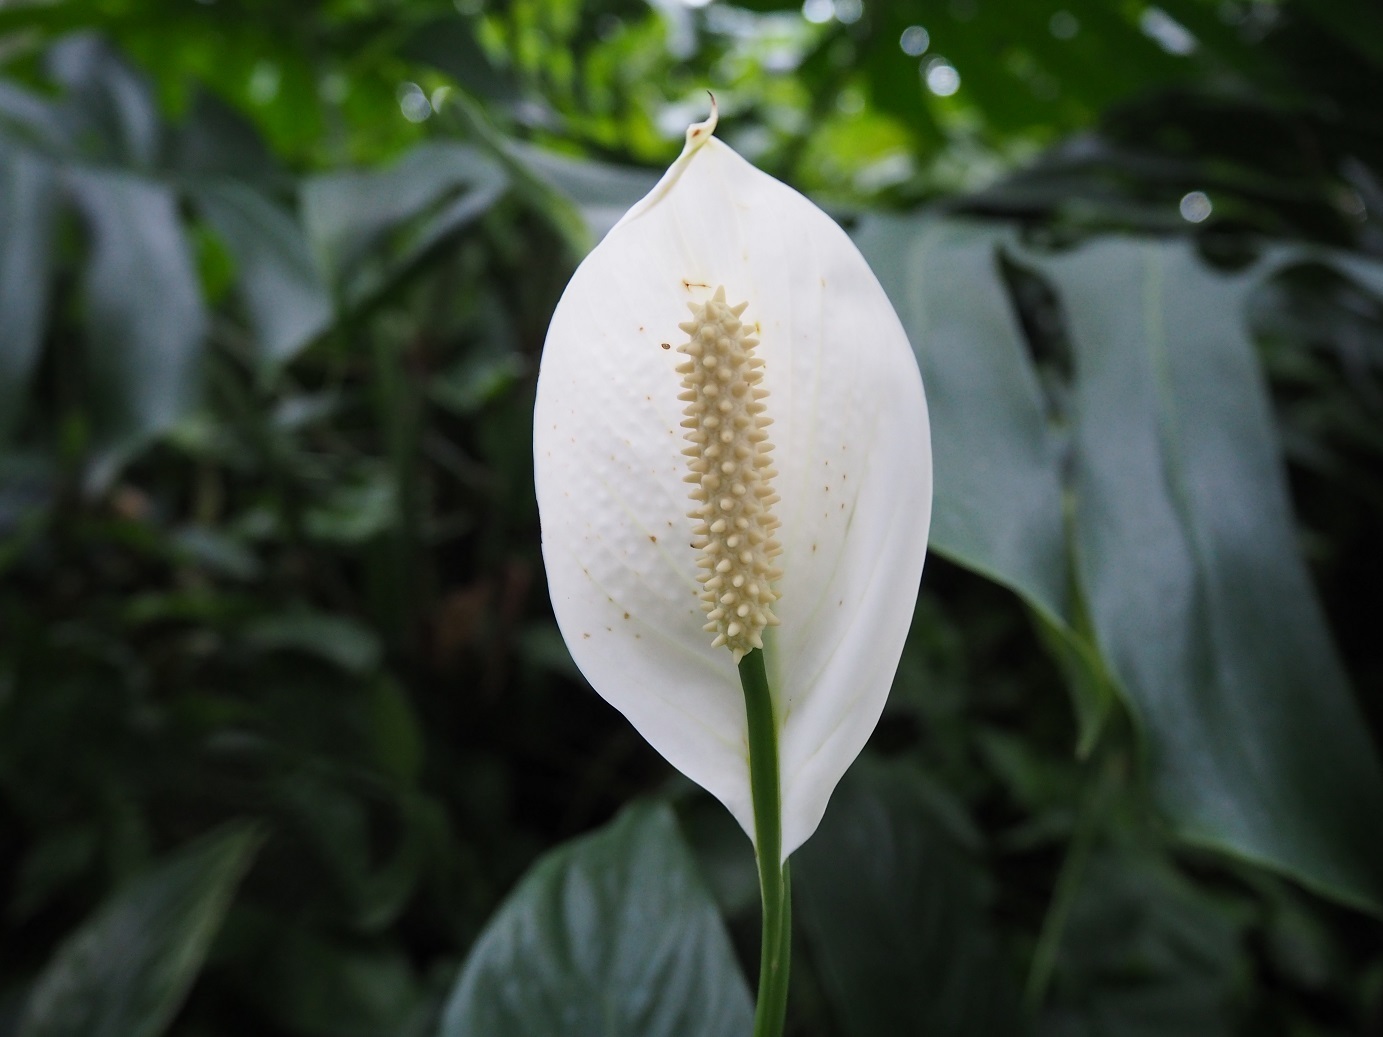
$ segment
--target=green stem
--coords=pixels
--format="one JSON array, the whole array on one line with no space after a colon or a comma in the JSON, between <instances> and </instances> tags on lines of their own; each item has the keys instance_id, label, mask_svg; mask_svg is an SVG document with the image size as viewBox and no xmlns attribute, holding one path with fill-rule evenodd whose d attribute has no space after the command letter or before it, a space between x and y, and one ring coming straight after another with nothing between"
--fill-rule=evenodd
<instances>
[{"instance_id":1,"label":"green stem","mask_svg":"<svg viewBox=\"0 0 1383 1037\"><path fill-rule=\"evenodd\" d=\"M773 701L761 650L753 650L740 660L739 671L745 698L748 731L751 790L755 823L755 842L763 908L763 928L758 996L753 1037L781 1037L785 1019L791 948L791 915L789 871L782 857L781 795L777 735Z\"/></svg>"},{"instance_id":2,"label":"green stem","mask_svg":"<svg viewBox=\"0 0 1383 1037\"><path fill-rule=\"evenodd\" d=\"M1041 1008L1054 973L1061 944L1069 918L1117 781L1118 766L1115 761L1101 761L1097 768L1093 768L1092 782L1078 812L1076 827L1056 880L1052 898L1038 938L1024 991L1024 1003L1029 1014L1034 1016Z\"/></svg>"}]
</instances>

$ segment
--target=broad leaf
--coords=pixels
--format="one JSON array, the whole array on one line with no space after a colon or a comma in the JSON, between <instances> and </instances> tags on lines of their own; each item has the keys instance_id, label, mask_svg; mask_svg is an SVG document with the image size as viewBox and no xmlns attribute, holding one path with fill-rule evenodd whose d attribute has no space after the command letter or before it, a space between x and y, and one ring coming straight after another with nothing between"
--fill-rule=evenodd
<instances>
[{"instance_id":1,"label":"broad leaf","mask_svg":"<svg viewBox=\"0 0 1383 1037\"><path fill-rule=\"evenodd\" d=\"M263 188L282 188L293 183L252 123L241 113L214 94L203 90L196 94L186 115L171 131L167 149L169 166L185 177L226 177L240 183Z\"/></svg>"},{"instance_id":2,"label":"broad leaf","mask_svg":"<svg viewBox=\"0 0 1383 1037\"><path fill-rule=\"evenodd\" d=\"M753 1025L750 998L723 925L668 807L643 804L629 808L605 829L552 851L533 868L496 914L470 954L444 1016L440 1037L518 1037L744 1037Z\"/></svg>"},{"instance_id":3,"label":"broad leaf","mask_svg":"<svg viewBox=\"0 0 1383 1037\"><path fill-rule=\"evenodd\" d=\"M1183 837L1267 863L1345 901L1383 910L1383 839L1376 821L1383 813L1383 777L1300 555L1265 385L1246 329L1245 301L1256 275L1216 276L1186 244L1109 239L1040 264L1062 295L1076 359L1075 543L1080 576L1100 647L1148 730L1151 780Z\"/></svg>"},{"instance_id":4,"label":"broad leaf","mask_svg":"<svg viewBox=\"0 0 1383 1037\"><path fill-rule=\"evenodd\" d=\"M0 80L0 140L6 148L30 146L51 151L61 151L64 141L54 102L13 82Z\"/></svg>"},{"instance_id":5,"label":"broad leaf","mask_svg":"<svg viewBox=\"0 0 1383 1037\"><path fill-rule=\"evenodd\" d=\"M322 612L298 610L260 616L246 626L244 633L248 648L252 651L297 651L313 656L351 674L363 674L379 666L381 650L377 635L368 628L349 618Z\"/></svg>"},{"instance_id":6,"label":"broad leaf","mask_svg":"<svg viewBox=\"0 0 1383 1037\"><path fill-rule=\"evenodd\" d=\"M51 78L65 89L65 98L55 110L71 145L87 156L132 169L151 170L159 156L162 131L159 114L147 82L96 34L83 32L60 41L45 56Z\"/></svg>"},{"instance_id":7,"label":"broad leaf","mask_svg":"<svg viewBox=\"0 0 1383 1037\"><path fill-rule=\"evenodd\" d=\"M191 190L192 197L236 260L240 293L264 361L270 364L288 361L329 325L333 314L330 294L314 263L304 235L297 221L258 191L232 180L199 182Z\"/></svg>"},{"instance_id":8,"label":"broad leaf","mask_svg":"<svg viewBox=\"0 0 1383 1037\"><path fill-rule=\"evenodd\" d=\"M589 160L577 160L531 145L512 143L507 147L511 157L532 175L575 205L594 240L602 238L629 209L649 192L657 181L656 174L621 166L608 165Z\"/></svg>"},{"instance_id":9,"label":"broad leaf","mask_svg":"<svg viewBox=\"0 0 1383 1037\"><path fill-rule=\"evenodd\" d=\"M997 247L1007 234L981 225L873 217L863 222L854 237L895 305L919 359L933 427L946 433L933 435L936 486L931 547L953 560L1009 587L1048 617L1069 621L1068 578L1060 476L1061 443L1048 425L1038 379L998 272Z\"/></svg>"},{"instance_id":10,"label":"broad leaf","mask_svg":"<svg viewBox=\"0 0 1383 1037\"><path fill-rule=\"evenodd\" d=\"M1017 592L1037 613L1039 630L1066 674L1080 728L1078 744L1082 756L1096 742L1113 697L1094 649L1072 629L1076 622L1064 517L1063 482L1069 438L1054 420L999 268L999 248L1013 236L1006 228L972 223L875 217L863 221L854 235L899 311L919 360L934 424L949 433L933 443L937 488L931 549Z\"/></svg>"},{"instance_id":11,"label":"broad leaf","mask_svg":"<svg viewBox=\"0 0 1383 1037\"><path fill-rule=\"evenodd\" d=\"M98 485L108 479L120 461L149 438L170 428L196 402L202 343L208 324L201 292L172 191L161 184L125 173L70 171L68 176L79 206L87 220L91 241L84 274L89 380L100 392L92 401L95 466L91 481Z\"/></svg>"},{"instance_id":12,"label":"broad leaf","mask_svg":"<svg viewBox=\"0 0 1383 1037\"><path fill-rule=\"evenodd\" d=\"M449 11L441 17L424 21L411 30L409 40L402 49L408 58L433 66L455 79L458 85L473 95L494 102L518 101L522 95L520 85L511 71L497 65L477 40L477 21L457 18Z\"/></svg>"},{"instance_id":13,"label":"broad leaf","mask_svg":"<svg viewBox=\"0 0 1383 1037\"><path fill-rule=\"evenodd\" d=\"M61 946L33 989L18 1037L155 1037L166 1029L194 981L236 889L256 850L259 837L246 826L233 826L221 830L174 855L120 891Z\"/></svg>"},{"instance_id":14,"label":"broad leaf","mask_svg":"<svg viewBox=\"0 0 1383 1037\"><path fill-rule=\"evenodd\" d=\"M984 1037L1022 1033L1015 979L1001 950L988 908L989 890L971 835L954 821L943 797L907 768L856 765L834 794L818 833L792 859L800 919L844 1034L855 1037L889 1034L943 1034L947 1037Z\"/></svg>"},{"instance_id":15,"label":"broad leaf","mask_svg":"<svg viewBox=\"0 0 1383 1037\"><path fill-rule=\"evenodd\" d=\"M1064 931L1052 992L1037 1028L1038 1037L1226 1037L1243 1032L1241 1014L1250 961L1234 906L1217 900L1190 883L1166 862L1146 854L1107 851L1095 855L1085 870Z\"/></svg>"},{"instance_id":16,"label":"broad leaf","mask_svg":"<svg viewBox=\"0 0 1383 1037\"><path fill-rule=\"evenodd\" d=\"M324 174L306 180L301 188L303 219L315 256L344 300L358 304L370 298L430 249L483 214L502 194L507 181L497 165L470 147L438 141L417 146L393 166L381 171L349 171Z\"/></svg>"},{"instance_id":17,"label":"broad leaf","mask_svg":"<svg viewBox=\"0 0 1383 1037\"><path fill-rule=\"evenodd\" d=\"M1189 245L1110 238L1063 256L1018 254L1054 286L1075 356L1068 431L1044 415L1035 365L1024 349L998 264L1006 233L972 225L894 219L865 221L858 238L897 303L927 378L936 446L936 549L1017 591L1044 616L1044 627L1083 685L1098 685L1107 673L1123 691L1146 739L1151 777L1161 803L1182 837L1277 868L1341 901L1383 909L1382 844L1375 821L1383 812L1383 779L1300 557L1265 388L1246 328L1245 301L1262 271L1221 277L1197 260ZM1098 686L1081 695L1096 707Z\"/></svg>"}]
</instances>

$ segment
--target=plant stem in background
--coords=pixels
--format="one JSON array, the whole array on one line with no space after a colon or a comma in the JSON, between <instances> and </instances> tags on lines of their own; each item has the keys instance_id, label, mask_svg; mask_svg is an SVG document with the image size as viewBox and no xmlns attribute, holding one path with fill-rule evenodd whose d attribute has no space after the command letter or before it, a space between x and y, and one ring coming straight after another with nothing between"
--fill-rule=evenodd
<instances>
[{"instance_id":1,"label":"plant stem in background","mask_svg":"<svg viewBox=\"0 0 1383 1037\"><path fill-rule=\"evenodd\" d=\"M1063 936L1093 849L1118 782L1119 769L1116 758L1098 758L1086 771L1093 776L1079 809L1075 829L1056 880L1051 903L1045 916L1025 985L1024 1005L1033 1018L1040 1012L1055 970Z\"/></svg>"}]
</instances>

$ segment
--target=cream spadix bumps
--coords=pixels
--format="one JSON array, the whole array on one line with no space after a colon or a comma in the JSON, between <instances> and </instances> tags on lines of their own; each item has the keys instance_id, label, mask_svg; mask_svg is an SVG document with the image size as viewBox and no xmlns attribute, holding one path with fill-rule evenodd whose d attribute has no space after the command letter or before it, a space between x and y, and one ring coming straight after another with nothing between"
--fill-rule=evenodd
<instances>
[{"instance_id":1,"label":"cream spadix bumps","mask_svg":"<svg viewBox=\"0 0 1383 1037\"><path fill-rule=\"evenodd\" d=\"M709 621L703 629L716 635L712 647L729 646L737 663L750 649L763 648L762 631L778 622L770 607L778 595L771 585L782 574L771 563L782 547L772 536L779 523L770 510L779 499L770 486L776 471L772 468L764 389L760 388L763 362L752 354L757 342L739 319L748 303L730 307L721 286L709 302L689 304L694 320L678 325L691 339L678 350L690 358L677 367L685 391L678 398L686 403L684 426L691 474L684 478L694 486L691 496L698 506L689 516L696 520L693 546L698 550L702 601Z\"/></svg>"},{"instance_id":2,"label":"cream spadix bumps","mask_svg":"<svg viewBox=\"0 0 1383 1037\"><path fill-rule=\"evenodd\" d=\"M813 832L836 783L862 747L882 711L914 609L931 512L931 457L925 400L916 364L901 326L875 277L841 228L803 196L756 169L714 136L715 116L688 129L685 150L648 196L635 205L581 264L555 310L541 362L535 413L535 473L549 586L558 624L581 672L671 763L722 801L753 838L745 707L736 664L743 653L762 644L778 730L784 858Z\"/></svg>"}]
</instances>

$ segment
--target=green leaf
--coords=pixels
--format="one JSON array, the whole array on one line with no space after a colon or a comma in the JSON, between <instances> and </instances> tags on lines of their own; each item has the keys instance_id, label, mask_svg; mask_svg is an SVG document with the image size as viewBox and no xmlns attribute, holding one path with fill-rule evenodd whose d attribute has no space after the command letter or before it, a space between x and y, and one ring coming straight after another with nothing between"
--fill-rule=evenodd
<instances>
[{"instance_id":1,"label":"green leaf","mask_svg":"<svg viewBox=\"0 0 1383 1037\"><path fill-rule=\"evenodd\" d=\"M221 829L177 853L117 893L61 946L34 986L18 1037L155 1037L166 1029L193 983L239 883L258 847L259 837L249 826L236 825Z\"/></svg>"},{"instance_id":2,"label":"green leaf","mask_svg":"<svg viewBox=\"0 0 1383 1037\"><path fill-rule=\"evenodd\" d=\"M273 1020L273 1031L313 1037L408 1037L425 1032L413 1022L421 1008L429 1008L413 967L402 947L380 940L361 939L358 935L325 937L300 918L259 910L238 911L226 928L222 943L232 951L228 980L236 1001L252 1007L266 1020Z\"/></svg>"},{"instance_id":3,"label":"green leaf","mask_svg":"<svg viewBox=\"0 0 1383 1037\"><path fill-rule=\"evenodd\" d=\"M349 776L318 772L304 766L284 775L274 791L273 800L292 820L292 833L305 841L320 894L331 899L333 915L360 934L384 933L407 907L418 886L424 859L424 807L417 797L397 796L381 789L383 796L363 797L359 789L350 787ZM367 713L359 719L367 723L371 719Z\"/></svg>"},{"instance_id":4,"label":"green leaf","mask_svg":"<svg viewBox=\"0 0 1383 1037\"><path fill-rule=\"evenodd\" d=\"M1068 578L1060 466L1062 445L1048 425L1041 388L998 271L998 247L1008 236L1007 231L975 224L871 216L861 223L854 238L879 277L907 330L921 368L933 431L935 494L931 544L941 554L1012 589L1046 617L1069 623Z\"/></svg>"},{"instance_id":5,"label":"green leaf","mask_svg":"<svg viewBox=\"0 0 1383 1037\"><path fill-rule=\"evenodd\" d=\"M87 157L138 170L151 171L160 153L162 130L158 111L147 82L95 33L84 32L64 38L48 51L45 62L51 78L67 90L58 111L71 143Z\"/></svg>"},{"instance_id":6,"label":"green leaf","mask_svg":"<svg viewBox=\"0 0 1383 1037\"><path fill-rule=\"evenodd\" d=\"M359 470L348 474L321 494L305 516L304 523L307 532L314 539L331 543L354 545L363 544L397 526L400 520L400 501L397 475L383 467L362 466Z\"/></svg>"},{"instance_id":7,"label":"green leaf","mask_svg":"<svg viewBox=\"0 0 1383 1037\"><path fill-rule=\"evenodd\" d=\"M59 152L64 148L64 138L55 103L13 82L0 80L0 139L7 147L31 147L38 151Z\"/></svg>"},{"instance_id":8,"label":"green leaf","mask_svg":"<svg viewBox=\"0 0 1383 1037\"><path fill-rule=\"evenodd\" d=\"M1115 238L1038 263L1061 293L1076 360L1075 542L1078 571L1099 645L1144 725L1153 786L1183 838L1257 860L1343 901L1383 911L1383 832L1383 776L1300 555L1265 384L1246 330L1245 304L1258 274L1219 275L1201 263L1188 244Z\"/></svg>"},{"instance_id":9,"label":"green leaf","mask_svg":"<svg viewBox=\"0 0 1383 1037\"><path fill-rule=\"evenodd\" d=\"M192 100L189 111L172 135L167 149L169 166L186 177L227 177L237 182L265 188L282 186L290 182L264 140L254 127L244 116L214 94L200 89Z\"/></svg>"},{"instance_id":10,"label":"green leaf","mask_svg":"<svg viewBox=\"0 0 1383 1037\"><path fill-rule=\"evenodd\" d=\"M557 191L561 197L575 205L593 240L599 240L637 202L652 190L659 177L654 172L571 158L528 144L513 141L506 148L509 155L540 182Z\"/></svg>"},{"instance_id":11,"label":"green leaf","mask_svg":"<svg viewBox=\"0 0 1383 1037\"><path fill-rule=\"evenodd\" d=\"M1077 757L1085 758L1094 750L1117 699L1117 691L1097 647L1086 637L1035 610L1033 614L1035 629L1048 655L1060 668L1076 714L1079 731ZM1077 614L1085 621L1084 611Z\"/></svg>"},{"instance_id":12,"label":"green leaf","mask_svg":"<svg viewBox=\"0 0 1383 1037\"><path fill-rule=\"evenodd\" d=\"M319 612L300 611L264 616L249 624L244 633L248 646L257 651L296 651L314 656L351 674L362 674L377 668L381 658L381 648L377 637L370 629L347 617Z\"/></svg>"},{"instance_id":13,"label":"green leaf","mask_svg":"<svg viewBox=\"0 0 1383 1037\"><path fill-rule=\"evenodd\" d=\"M1023 1033L1015 980L1002 953L989 911L990 884L959 809L903 766L870 764L867 758L853 769L835 792L817 834L793 858L792 865L803 928L844 1034L861 1037L889 1034L941 1034L952 1037Z\"/></svg>"},{"instance_id":14,"label":"green leaf","mask_svg":"<svg viewBox=\"0 0 1383 1037\"><path fill-rule=\"evenodd\" d=\"M360 304L381 290L434 246L481 216L502 194L508 181L496 164L470 147L448 142L431 142L415 147L393 166L380 171L348 171L323 174L307 179L301 188L303 221L316 256L344 300Z\"/></svg>"},{"instance_id":15,"label":"green leaf","mask_svg":"<svg viewBox=\"0 0 1383 1037\"><path fill-rule=\"evenodd\" d=\"M0 163L0 289L0 442L14 432L42 345L48 299L52 238L57 202L51 168L44 162L21 152Z\"/></svg>"},{"instance_id":16,"label":"green leaf","mask_svg":"<svg viewBox=\"0 0 1383 1037\"><path fill-rule=\"evenodd\" d=\"M1299 551L1263 378L1246 332L1245 302L1263 270L1224 277L1201 264L1187 244L1112 238L1061 256L1019 252L1020 259L1054 287L1074 356L1069 413L1047 415L1036 366L1028 355L997 265L999 248L1015 249L1008 231L932 219L866 219L857 237L895 302L919 357L931 409L936 470L935 546L942 554L1017 591L1037 610L1075 684L1086 749L1103 712L1101 685L1107 676L1122 690L1145 738L1152 785L1180 837L1276 868L1341 901L1383 911L1383 838L1375 821L1383 812L1383 776L1330 638Z\"/></svg>"},{"instance_id":17,"label":"green leaf","mask_svg":"<svg viewBox=\"0 0 1383 1037\"><path fill-rule=\"evenodd\" d=\"M490 102L517 101L521 96L520 86L509 70L495 65L476 39L476 23L468 19L459 19L449 10L443 17L427 20L410 31L409 39L401 49L405 56L412 60L431 65L455 79L463 89Z\"/></svg>"},{"instance_id":18,"label":"green leaf","mask_svg":"<svg viewBox=\"0 0 1383 1037\"><path fill-rule=\"evenodd\" d=\"M368 730L378 768L406 785L416 785L422 774L425 757L424 737L417 713L406 689L384 674L370 684L367 694Z\"/></svg>"},{"instance_id":19,"label":"green leaf","mask_svg":"<svg viewBox=\"0 0 1383 1037\"><path fill-rule=\"evenodd\" d=\"M439 1037L542 1035L546 1037L744 1037L753 1026L750 998L722 922L668 807L641 803L626 810L605 829L562 846L539 861L500 908L470 954L445 1013Z\"/></svg>"},{"instance_id":20,"label":"green leaf","mask_svg":"<svg viewBox=\"0 0 1383 1037\"><path fill-rule=\"evenodd\" d=\"M169 540L177 558L202 567L211 572L234 580L247 581L257 578L262 571L259 561L251 550L235 538L219 530L199 525L189 525L169 532Z\"/></svg>"},{"instance_id":21,"label":"green leaf","mask_svg":"<svg viewBox=\"0 0 1383 1037\"><path fill-rule=\"evenodd\" d=\"M514 352L504 351L476 350L462 358L459 362L433 379L429 387L429 396L442 407L459 416L470 418L508 390L528 372L528 366L523 357Z\"/></svg>"},{"instance_id":22,"label":"green leaf","mask_svg":"<svg viewBox=\"0 0 1383 1037\"><path fill-rule=\"evenodd\" d=\"M258 191L232 180L197 182L189 191L202 213L227 246L236 263L241 297L255 334L262 360L271 365L288 361L329 326L333 316L331 297L313 260L304 235L296 220Z\"/></svg>"},{"instance_id":23,"label":"green leaf","mask_svg":"<svg viewBox=\"0 0 1383 1037\"><path fill-rule=\"evenodd\" d=\"M1227 1037L1242 1032L1239 1017L1250 971L1250 960L1235 910L1192 885L1165 861L1145 853L1107 851L1096 856L1085 870L1062 941L1053 994L1036 1030L1041 1037Z\"/></svg>"},{"instance_id":24,"label":"green leaf","mask_svg":"<svg viewBox=\"0 0 1383 1037\"><path fill-rule=\"evenodd\" d=\"M109 479L120 462L150 438L169 429L196 402L200 381L201 346L207 329L207 318L193 262L178 216L176 198L169 187L126 173L70 170L67 177L89 225L91 242L84 272L89 382L101 394L91 401L95 454L90 482L99 486Z\"/></svg>"}]
</instances>

